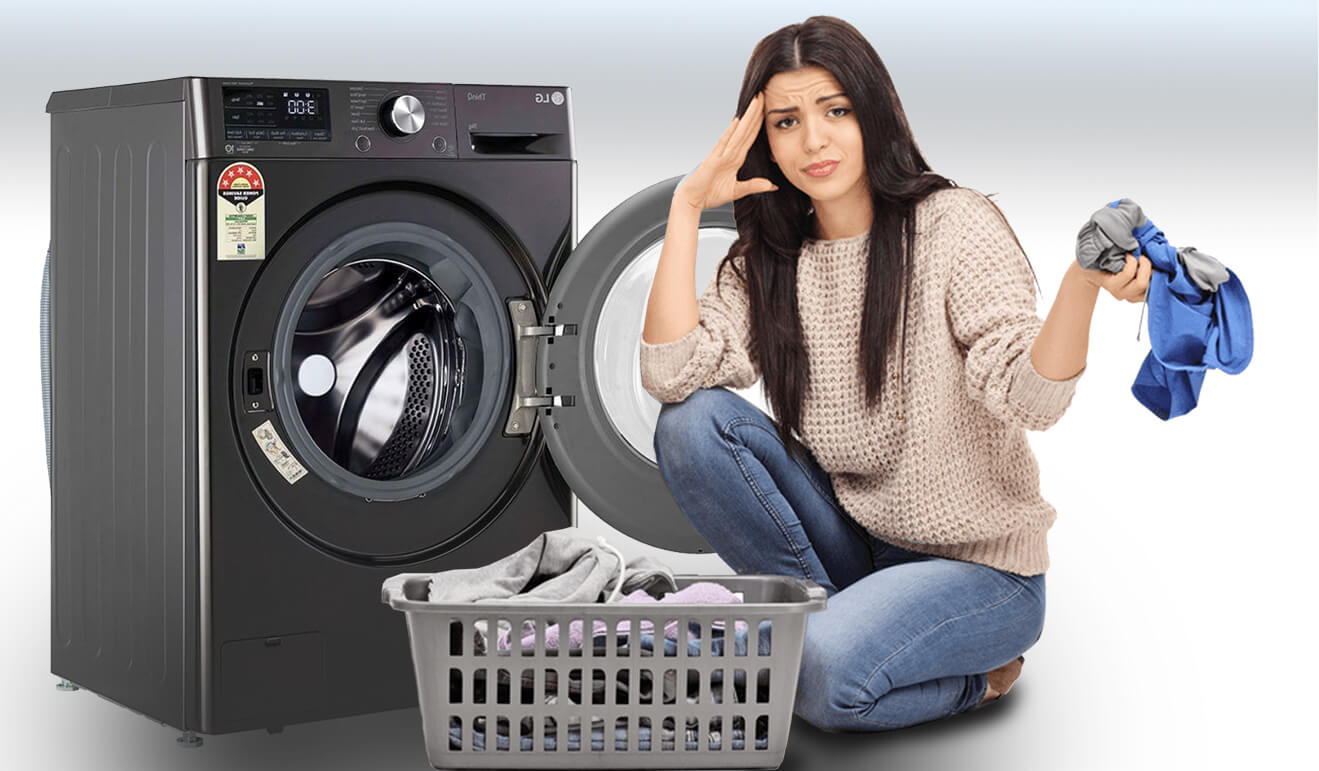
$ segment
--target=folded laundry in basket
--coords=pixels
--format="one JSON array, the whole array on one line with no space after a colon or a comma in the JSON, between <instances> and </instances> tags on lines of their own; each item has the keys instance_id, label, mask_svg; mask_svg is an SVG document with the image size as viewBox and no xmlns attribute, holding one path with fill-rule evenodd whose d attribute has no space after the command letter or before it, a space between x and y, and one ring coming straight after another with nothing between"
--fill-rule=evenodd
<instances>
[{"instance_id":1,"label":"folded laundry in basket","mask_svg":"<svg viewBox=\"0 0 1319 771\"><path fill-rule=\"evenodd\" d=\"M685 720L685 750L700 750L699 721L695 718ZM535 719L529 716L520 721L521 751L531 751L534 747L531 734ZM591 727L591 750L604 751L604 722L602 718L594 718ZM474 721L471 750L485 750L485 718L479 715ZM650 725L637 725L637 749L644 751L652 750L652 730ZM581 750L580 723L574 723L567 727L567 744L569 751ZM463 730L455 720L450 723L450 750L462 750ZM615 750L625 752L628 748L627 727L615 727ZM674 749L674 729L661 725L661 749ZM767 726L757 722L756 749L768 749ZM497 749L506 750L510 747L507 732L501 723L495 735ZM734 727L732 733L732 747L736 750L745 749L743 728ZM707 734L710 749L721 749L721 729L716 727ZM545 751L555 751L558 739L556 733L542 733ZM547 716L546 720L552 729L557 728L555 719Z\"/></svg>"},{"instance_id":2,"label":"folded laundry in basket","mask_svg":"<svg viewBox=\"0 0 1319 771\"><path fill-rule=\"evenodd\" d=\"M636 590L619 600L619 604L669 604L673 603L722 604L741 603L741 597L720 584L706 581L697 581L676 592L670 592L658 599L643 589ZM569 623L569 641L571 647L580 647L583 639L582 621ZM545 645L546 649L558 647L560 635L558 623L545 628ZM535 627L523 632L522 649L533 649L535 641ZM511 629L503 629L500 634L497 645L500 650L508 650L510 642ZM593 625L593 635L605 634L608 628L604 621L597 619ZM665 635L676 640L677 621L666 624ZM653 631L653 625L650 620L644 618L641 622L642 631ZM630 623L627 619L618 623L619 632L627 629ZM723 629L724 622L717 620L712 623L713 629ZM739 627L744 630L746 625L740 622Z\"/></svg>"}]
</instances>

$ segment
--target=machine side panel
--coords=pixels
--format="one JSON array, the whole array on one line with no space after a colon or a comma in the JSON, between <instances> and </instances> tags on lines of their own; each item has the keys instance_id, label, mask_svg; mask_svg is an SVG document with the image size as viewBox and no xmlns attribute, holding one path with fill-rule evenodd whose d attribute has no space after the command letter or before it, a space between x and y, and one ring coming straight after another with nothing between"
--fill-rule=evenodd
<instances>
[{"instance_id":1,"label":"machine side panel","mask_svg":"<svg viewBox=\"0 0 1319 771\"><path fill-rule=\"evenodd\" d=\"M52 211L51 322L52 408L52 673L152 718L182 728L195 709L187 704L187 680L196 675L185 626L194 615L187 588L195 585L194 564L197 475L194 271L185 239L184 146L188 120L184 102L57 113L51 114Z\"/></svg>"}]
</instances>

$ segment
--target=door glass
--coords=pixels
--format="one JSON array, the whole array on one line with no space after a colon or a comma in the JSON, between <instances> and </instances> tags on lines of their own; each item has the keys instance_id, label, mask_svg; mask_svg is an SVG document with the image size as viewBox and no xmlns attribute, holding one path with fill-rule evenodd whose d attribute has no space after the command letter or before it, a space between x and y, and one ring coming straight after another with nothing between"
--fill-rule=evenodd
<instances>
[{"instance_id":1,"label":"door glass","mask_svg":"<svg viewBox=\"0 0 1319 771\"><path fill-rule=\"evenodd\" d=\"M663 245L662 239L642 252L625 268L605 299L596 332L594 358L597 387L607 414L616 430L638 453L654 462L653 435L661 403L643 388L639 364L641 336L649 294ZM699 297L713 277L716 268L737 238L737 231L726 228L700 228L695 269L695 290ZM760 382L747 389L730 389L768 413Z\"/></svg>"},{"instance_id":2,"label":"door glass","mask_svg":"<svg viewBox=\"0 0 1319 771\"><path fill-rule=\"evenodd\" d=\"M462 416L474 403L464 395L470 344L459 332L459 314L450 298L432 278L412 266L387 259L369 258L338 265L322 278L302 308L291 343L294 396L299 414L312 439L331 460L351 473L373 480L390 480L408 476L453 445L455 415L460 426L467 425Z\"/></svg>"}]
</instances>

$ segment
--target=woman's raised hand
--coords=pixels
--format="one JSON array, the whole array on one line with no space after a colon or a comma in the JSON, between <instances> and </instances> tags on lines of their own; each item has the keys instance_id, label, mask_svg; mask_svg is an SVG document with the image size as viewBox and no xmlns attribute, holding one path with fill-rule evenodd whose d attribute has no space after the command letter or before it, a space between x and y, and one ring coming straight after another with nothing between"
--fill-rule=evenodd
<instances>
[{"instance_id":1,"label":"woman's raised hand","mask_svg":"<svg viewBox=\"0 0 1319 771\"><path fill-rule=\"evenodd\" d=\"M737 179L737 173L743 164L749 148L757 137L763 120L764 96L762 91L754 97L741 117L735 118L725 131L708 157L675 190L675 199L685 202L698 210L714 208L749 194L775 191L779 188L768 179L761 177L744 180Z\"/></svg>"},{"instance_id":2,"label":"woman's raised hand","mask_svg":"<svg viewBox=\"0 0 1319 771\"><path fill-rule=\"evenodd\" d=\"M1152 262L1146 255L1136 259L1130 252L1124 256L1125 267L1117 273L1110 273L1101 269L1083 269L1074 260L1071 264L1074 268L1090 285L1107 290L1117 299L1135 303L1144 302L1152 271Z\"/></svg>"}]
</instances>

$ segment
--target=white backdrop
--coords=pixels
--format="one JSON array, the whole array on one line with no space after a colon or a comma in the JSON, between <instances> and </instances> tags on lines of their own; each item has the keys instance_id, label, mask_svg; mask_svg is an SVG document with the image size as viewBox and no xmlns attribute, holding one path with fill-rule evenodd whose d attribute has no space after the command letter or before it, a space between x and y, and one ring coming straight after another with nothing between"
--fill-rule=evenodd
<instances>
[{"instance_id":1,"label":"white backdrop","mask_svg":"<svg viewBox=\"0 0 1319 771\"><path fill-rule=\"evenodd\" d=\"M1003 769L1314 767L1307 739L1315 718L1315 550L1313 363L1308 296L1316 253L1316 14L1314 2L1037 4L1020 2L670 3L643 10L594 4L341 3L211 4L185 14L178 3L28 3L5 13L3 167L14 183L0 188L0 212L14 270L0 286L11 360L2 387L11 421L3 466L11 499L3 520L0 765L13 768L327 768L426 769L416 709L291 727L284 733L208 737L200 750L177 749L174 732L86 692L59 693L49 669L49 518L38 367L38 295L49 220L49 120L42 110L50 91L188 75L547 84L573 88L580 171L580 235L632 192L698 164L732 116L743 68L757 39L816 12L840 15L865 33L890 69L921 148L936 171L996 197L1031 258L1042 286L1040 314L1048 313L1080 226L1094 209L1118 197L1133 197L1176 245L1191 244L1219 258L1240 276L1250 296L1257 338L1253 363L1242 375L1208 374L1196 411L1164 423L1137 403L1128 391L1149 343L1135 338L1141 308L1101 294L1093 322L1087 370L1068 414L1048 432L1031 434L1047 498L1060 511L1051 544L1046 628L1012 693L993 709L888 734L831 736L796 721L784 769L830 767Z\"/></svg>"}]
</instances>

